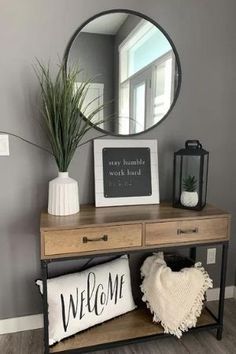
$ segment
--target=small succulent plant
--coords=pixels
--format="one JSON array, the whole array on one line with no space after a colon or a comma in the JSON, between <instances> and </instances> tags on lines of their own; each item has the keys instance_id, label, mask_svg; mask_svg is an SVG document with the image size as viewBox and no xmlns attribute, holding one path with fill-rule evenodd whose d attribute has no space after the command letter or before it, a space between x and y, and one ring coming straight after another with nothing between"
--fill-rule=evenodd
<instances>
[{"instance_id":1,"label":"small succulent plant","mask_svg":"<svg viewBox=\"0 0 236 354\"><path fill-rule=\"evenodd\" d=\"M196 191L197 183L197 178L196 180L195 176L188 175L187 177L183 179L183 187L184 191L189 192L194 192Z\"/></svg>"}]
</instances>

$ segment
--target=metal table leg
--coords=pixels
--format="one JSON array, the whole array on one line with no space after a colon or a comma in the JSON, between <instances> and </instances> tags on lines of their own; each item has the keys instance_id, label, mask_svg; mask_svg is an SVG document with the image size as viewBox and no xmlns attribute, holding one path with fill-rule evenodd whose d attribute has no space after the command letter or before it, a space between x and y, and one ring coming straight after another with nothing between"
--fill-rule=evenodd
<instances>
[{"instance_id":1,"label":"metal table leg","mask_svg":"<svg viewBox=\"0 0 236 354\"><path fill-rule=\"evenodd\" d=\"M195 264L196 260L196 247L191 247L190 250L190 257L192 261L194 261Z\"/></svg>"},{"instance_id":2,"label":"metal table leg","mask_svg":"<svg viewBox=\"0 0 236 354\"><path fill-rule=\"evenodd\" d=\"M222 339L223 327L224 306L225 290L226 274L227 266L228 246L228 242L222 245L222 252L221 271L220 290L219 300L218 315L218 322L220 326L221 327L217 329L217 339L220 340Z\"/></svg>"},{"instance_id":3,"label":"metal table leg","mask_svg":"<svg viewBox=\"0 0 236 354\"><path fill-rule=\"evenodd\" d=\"M42 276L43 288L43 308L44 328L44 352L45 354L49 354L49 345L48 326L48 310L47 291L47 287L48 269L48 265L47 261L42 260L41 263Z\"/></svg>"}]
</instances>

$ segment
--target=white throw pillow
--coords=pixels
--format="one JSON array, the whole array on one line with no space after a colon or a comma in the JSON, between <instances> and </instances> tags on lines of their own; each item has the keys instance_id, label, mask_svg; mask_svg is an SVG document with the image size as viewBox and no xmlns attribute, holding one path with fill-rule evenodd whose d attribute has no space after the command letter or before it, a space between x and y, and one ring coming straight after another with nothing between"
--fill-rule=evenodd
<instances>
[{"instance_id":1,"label":"white throw pillow","mask_svg":"<svg viewBox=\"0 0 236 354\"><path fill-rule=\"evenodd\" d=\"M95 325L135 309L135 304L132 295L129 264L127 254L117 259L88 269L80 272L52 278L47 280L48 298L49 326L49 345L52 345L64 338L68 337ZM42 295L43 291L42 280L37 280L36 283L39 287Z\"/></svg>"}]
</instances>

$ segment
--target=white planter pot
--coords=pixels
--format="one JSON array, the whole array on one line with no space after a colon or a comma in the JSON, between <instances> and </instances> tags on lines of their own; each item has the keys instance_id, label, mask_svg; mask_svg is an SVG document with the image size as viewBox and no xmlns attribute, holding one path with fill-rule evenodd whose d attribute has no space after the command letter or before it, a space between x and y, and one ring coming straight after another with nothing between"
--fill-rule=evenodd
<instances>
[{"instance_id":1,"label":"white planter pot","mask_svg":"<svg viewBox=\"0 0 236 354\"><path fill-rule=\"evenodd\" d=\"M181 197L180 200L182 205L188 207L195 207L198 203L199 198L198 197L198 193L196 192L191 192L184 191L181 193Z\"/></svg>"},{"instance_id":2,"label":"white planter pot","mask_svg":"<svg viewBox=\"0 0 236 354\"><path fill-rule=\"evenodd\" d=\"M60 216L71 215L79 212L80 208L79 203L79 199L78 182L68 176L68 172L59 172L58 177L49 182L49 186L48 209L48 213L54 215Z\"/></svg>"}]
</instances>

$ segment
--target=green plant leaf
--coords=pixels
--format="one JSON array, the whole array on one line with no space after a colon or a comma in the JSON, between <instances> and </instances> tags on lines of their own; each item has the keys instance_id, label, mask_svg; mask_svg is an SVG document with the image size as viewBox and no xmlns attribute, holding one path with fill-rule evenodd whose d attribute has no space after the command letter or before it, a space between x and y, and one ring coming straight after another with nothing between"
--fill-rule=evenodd
<instances>
[{"instance_id":1,"label":"green plant leaf","mask_svg":"<svg viewBox=\"0 0 236 354\"><path fill-rule=\"evenodd\" d=\"M83 119L87 109L92 105L93 101L85 105L84 103L92 80L87 80L78 86L78 77L82 70L78 68L72 69L70 67L66 73L64 63L59 64L56 76L51 72L50 65L45 66L38 59L35 71L40 85L42 102L42 114L45 130L51 146L52 152L60 172L68 171L68 167L81 140L88 131L94 126L101 124L104 120L98 122L92 125L92 119L99 111L103 109L104 105L101 105L87 114L86 119Z\"/></svg>"},{"instance_id":2,"label":"green plant leaf","mask_svg":"<svg viewBox=\"0 0 236 354\"><path fill-rule=\"evenodd\" d=\"M183 179L183 187L184 191L191 192L195 192L197 187L197 182L198 182L195 176L189 175L187 177Z\"/></svg>"}]
</instances>

